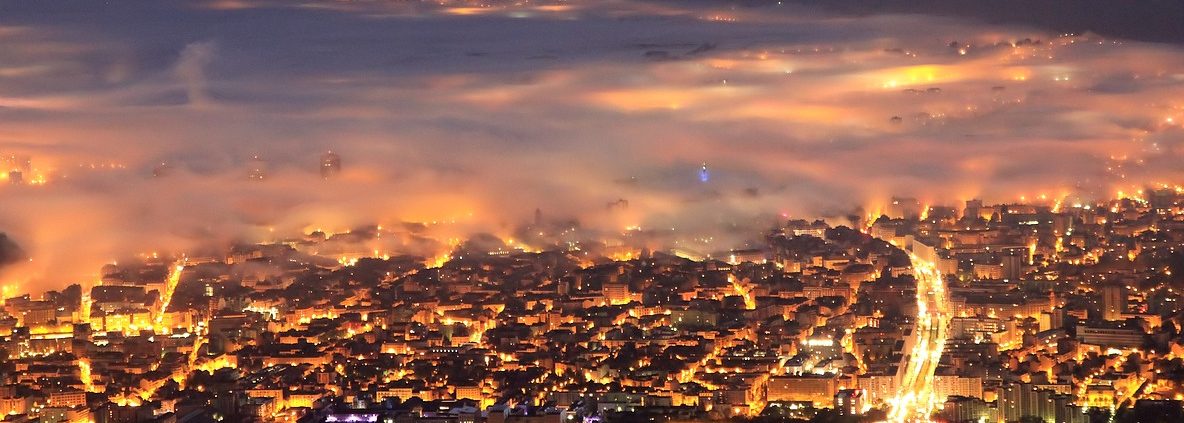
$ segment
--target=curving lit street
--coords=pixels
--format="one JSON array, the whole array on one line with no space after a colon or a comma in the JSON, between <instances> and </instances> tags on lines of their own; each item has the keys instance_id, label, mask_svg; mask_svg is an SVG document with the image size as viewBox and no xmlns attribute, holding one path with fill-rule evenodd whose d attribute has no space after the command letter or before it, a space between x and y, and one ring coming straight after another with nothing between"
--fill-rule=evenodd
<instances>
[{"instance_id":1,"label":"curving lit street","mask_svg":"<svg viewBox=\"0 0 1184 423\"><path fill-rule=\"evenodd\" d=\"M939 403L932 389L934 377L948 333L948 311L944 283L934 264L923 260L914 255L911 258L917 283L917 319L915 329L916 340L904 359L897 396L888 401L891 406L888 422L926 422Z\"/></svg>"}]
</instances>

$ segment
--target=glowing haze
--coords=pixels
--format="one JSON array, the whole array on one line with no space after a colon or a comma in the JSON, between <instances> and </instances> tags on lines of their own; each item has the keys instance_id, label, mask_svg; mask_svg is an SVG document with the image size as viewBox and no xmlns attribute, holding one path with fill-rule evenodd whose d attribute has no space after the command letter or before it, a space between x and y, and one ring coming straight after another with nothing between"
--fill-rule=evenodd
<instances>
[{"instance_id":1,"label":"glowing haze","mask_svg":"<svg viewBox=\"0 0 1184 423\"><path fill-rule=\"evenodd\" d=\"M436 221L447 236L509 232L539 209L549 218L575 220L610 234L630 227L674 229L672 238L719 237L716 251L740 245L782 216L839 217L859 207L874 207L896 194L951 205L976 196L987 201L1086 200L1154 184L1179 182L1184 89L1184 53L1176 46L914 15L836 16L792 6L620 1L474 5L452 2L269 3L219 1L202 3L158 2L107 6L96 2L7 4L0 18L0 155L28 156L32 165L25 184L0 186L0 227L32 260L8 266L0 278L34 292L93 279L101 264L133 254L296 236L315 227L338 231L362 225ZM318 172L320 155L330 150L342 156L342 174L323 180ZM266 162L264 181L248 179L254 155ZM606 207L623 198L629 207ZM711 178L699 178L705 163Z\"/></svg>"}]
</instances>

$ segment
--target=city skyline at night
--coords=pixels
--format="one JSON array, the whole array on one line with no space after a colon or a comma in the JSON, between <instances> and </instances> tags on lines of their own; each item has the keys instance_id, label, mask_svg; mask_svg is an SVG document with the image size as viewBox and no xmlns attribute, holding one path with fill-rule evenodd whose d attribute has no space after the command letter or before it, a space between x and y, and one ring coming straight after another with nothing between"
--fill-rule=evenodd
<instances>
[{"instance_id":1,"label":"city skyline at night","mask_svg":"<svg viewBox=\"0 0 1184 423\"><path fill-rule=\"evenodd\" d=\"M1175 2L967 1L550 0L330 1L211 0L144 2L0 2L0 414L13 423L196 423L226 421L325 423L907 422L1151 422L1184 420L1184 102L1184 7Z\"/></svg>"}]
</instances>

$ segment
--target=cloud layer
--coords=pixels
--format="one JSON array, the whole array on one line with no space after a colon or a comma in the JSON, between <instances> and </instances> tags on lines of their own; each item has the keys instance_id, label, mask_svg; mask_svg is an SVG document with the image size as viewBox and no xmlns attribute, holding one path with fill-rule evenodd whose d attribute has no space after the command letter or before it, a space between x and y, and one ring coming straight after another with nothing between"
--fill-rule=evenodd
<instances>
[{"instance_id":1,"label":"cloud layer","mask_svg":"<svg viewBox=\"0 0 1184 423\"><path fill-rule=\"evenodd\" d=\"M628 227L673 229L669 239L714 239L713 250L741 244L779 216L835 216L903 194L950 205L976 196L991 201L1045 198L1089 199L1179 178L1184 56L1178 47L1085 36L1061 37L1047 31L910 15L832 16L798 6L735 8L706 3L613 2L479 8L406 2L278 4L222 1L197 4L164 2L132 6L62 3L9 5L0 22L0 153L29 156L46 185L0 187L0 225L34 260L0 275L32 291L92 279L100 264L130 254L160 250L183 251L240 239L259 240L320 227L339 230L365 224L448 221L450 235L509 232L539 208L549 217L573 218L608 235ZM343 174L322 181L318 157L329 149L343 157ZM246 178L255 155L266 161L267 179L257 183ZM700 183L697 172L706 163L712 178ZM621 198L629 202L627 209L605 207Z\"/></svg>"}]
</instances>

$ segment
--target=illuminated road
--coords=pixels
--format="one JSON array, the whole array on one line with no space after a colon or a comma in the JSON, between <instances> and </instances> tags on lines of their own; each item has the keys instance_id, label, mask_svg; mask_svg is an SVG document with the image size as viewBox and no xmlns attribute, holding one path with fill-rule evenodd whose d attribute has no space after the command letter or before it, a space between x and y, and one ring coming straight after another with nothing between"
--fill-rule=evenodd
<instances>
[{"instance_id":1,"label":"illuminated road","mask_svg":"<svg viewBox=\"0 0 1184 423\"><path fill-rule=\"evenodd\" d=\"M932 389L935 373L948 333L948 311L944 283L934 264L911 256L917 283L918 313L915 330L916 338L912 348L905 356L897 396L889 400L891 406L888 422L928 422L931 414L937 406L937 399Z\"/></svg>"},{"instance_id":2,"label":"illuminated road","mask_svg":"<svg viewBox=\"0 0 1184 423\"><path fill-rule=\"evenodd\" d=\"M168 333L169 329L164 324L164 318L181 277L184 267L183 262L173 266L166 279L164 289L161 294L158 309L152 310L153 326L154 333Z\"/></svg>"}]
</instances>

